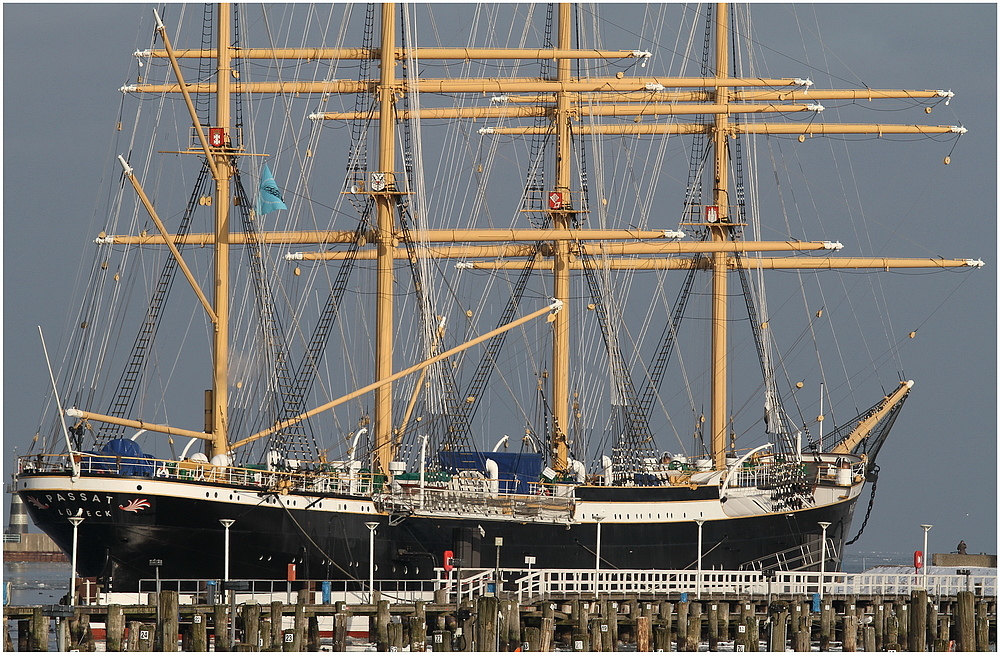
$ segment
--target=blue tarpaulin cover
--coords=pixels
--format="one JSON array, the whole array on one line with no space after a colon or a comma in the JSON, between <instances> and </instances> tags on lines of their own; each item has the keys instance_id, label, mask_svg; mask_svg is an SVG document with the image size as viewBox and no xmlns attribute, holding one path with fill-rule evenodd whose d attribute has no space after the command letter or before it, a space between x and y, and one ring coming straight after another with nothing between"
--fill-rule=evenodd
<instances>
[{"instance_id":1,"label":"blue tarpaulin cover","mask_svg":"<svg viewBox=\"0 0 1000 655\"><path fill-rule=\"evenodd\" d=\"M486 459L492 459L498 466L500 483L499 488L501 492L526 494L530 493L529 484L539 480L543 465L542 455L538 453L517 453L474 451L457 452L451 451L443 451L438 454L442 468L454 473L464 470L475 470L486 474Z\"/></svg>"},{"instance_id":2,"label":"blue tarpaulin cover","mask_svg":"<svg viewBox=\"0 0 1000 655\"><path fill-rule=\"evenodd\" d=\"M114 471L124 475L152 477L154 472L154 462L152 456L144 453L138 444L128 439L112 439L98 452L88 452L87 454L92 456L83 458L82 465L85 469L98 471L103 470ZM129 458L119 460L118 458Z\"/></svg>"}]
</instances>

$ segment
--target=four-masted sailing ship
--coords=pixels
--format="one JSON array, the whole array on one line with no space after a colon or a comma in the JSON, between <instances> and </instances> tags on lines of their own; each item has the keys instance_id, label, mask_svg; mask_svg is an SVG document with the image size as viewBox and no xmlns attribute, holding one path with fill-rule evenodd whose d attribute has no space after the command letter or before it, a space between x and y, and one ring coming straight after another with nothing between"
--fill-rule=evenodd
<instances>
[{"instance_id":1,"label":"four-masted sailing ship","mask_svg":"<svg viewBox=\"0 0 1000 655\"><path fill-rule=\"evenodd\" d=\"M807 140L824 135L950 135L962 127L822 122L823 101L893 102L929 109L952 98L945 90L817 89L809 79L761 77L730 51L744 32L736 27L744 8L702 5L690 27L701 75L667 75L659 55L642 49L608 50L586 27L595 17L572 5L514 5L541 25L502 47L480 45L502 24L496 4L478 12L466 43L427 47L414 5L348 5L334 46L284 47L286 36L251 40L247 8L225 4L204 9L204 29L171 39L167 22L156 15L156 44L136 54L140 79L121 90L165 126L170 112L185 125L173 142L156 134L144 154L133 131L106 230L96 237L92 292L86 295L70 348L80 359L54 386L55 423L35 451L18 459L15 486L35 523L67 551L79 540L78 570L117 591L134 588L156 558L163 578L284 579L292 563L300 579L367 579L371 537L378 578L428 578L452 556L466 568L520 568L530 554L536 568L836 569L875 459L913 384L902 379L866 409L824 430L823 395L818 416L790 410L761 279L767 270L977 268L981 261L834 256L840 242L787 237L766 241L753 191L753 139ZM689 160L686 179L661 173L670 146ZM170 166L185 197L147 190ZM746 386L758 397L749 413L732 400ZM211 373L194 377L178 362L190 356ZM748 384L736 364L749 363L764 382ZM177 425L204 410L204 427ZM168 412L165 404L179 398L189 408ZM162 389L176 368L186 379ZM311 7L306 35L320 23Z\"/></svg>"}]
</instances>

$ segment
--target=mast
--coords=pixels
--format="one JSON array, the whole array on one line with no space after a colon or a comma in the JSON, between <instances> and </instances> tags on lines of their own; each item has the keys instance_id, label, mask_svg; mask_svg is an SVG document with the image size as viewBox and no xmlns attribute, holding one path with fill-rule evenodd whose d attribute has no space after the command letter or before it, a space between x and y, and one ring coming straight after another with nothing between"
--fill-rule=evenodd
<instances>
[{"instance_id":1,"label":"mast","mask_svg":"<svg viewBox=\"0 0 1000 655\"><path fill-rule=\"evenodd\" d=\"M210 416L206 418L206 424L211 426L212 440L205 445L208 458L228 451L228 399L230 275L229 271L230 251L230 208L232 204L230 188L231 166L224 147L216 149L210 156L215 160L214 170L216 185L214 204L214 256L215 265L214 288L214 309L217 317L213 339L213 375L211 397L206 399L206 408ZM230 4L221 2L218 6L217 30L216 89L215 127L222 129L228 142L230 132L231 102L231 27Z\"/></svg>"},{"instance_id":2,"label":"mast","mask_svg":"<svg viewBox=\"0 0 1000 655\"><path fill-rule=\"evenodd\" d=\"M555 314L553 324L551 406L552 418L550 445L552 453L552 468L560 473L568 468L568 448L566 430L569 424L569 310ZM564 91L556 93L556 105L554 117L556 141L555 176L555 192L562 195L557 210L551 213L554 228L558 230L569 229L569 212L563 210L569 205L571 174L570 94ZM558 301L568 303L570 294L569 242L564 239L557 239L554 244L553 265L553 297ZM558 8L558 49L569 50L571 30L571 6L567 3L561 3ZM557 65L557 80L561 83L569 82L572 72L572 59L559 59Z\"/></svg>"},{"instance_id":3,"label":"mast","mask_svg":"<svg viewBox=\"0 0 1000 655\"><path fill-rule=\"evenodd\" d=\"M711 380L709 426L711 438L711 455L715 469L724 468L727 424L727 299L728 253L717 253L712 259ZM714 156L713 202L718 211L716 223L709 225L712 242L728 241L728 230L725 226L729 216L727 131L728 127L728 113L720 112L715 115L712 137ZM716 8L716 34L715 49L716 79L728 78L728 53L726 36L728 32L728 7L726 3L717 3ZM716 86L715 103L720 105L728 103L727 86Z\"/></svg>"},{"instance_id":4,"label":"mast","mask_svg":"<svg viewBox=\"0 0 1000 655\"><path fill-rule=\"evenodd\" d=\"M395 155L394 141L395 57L395 4L383 2L381 18L381 49L380 53L381 75L378 89L379 111L379 152L378 159L379 175L384 176L381 189L377 187L373 179L372 189L376 206L377 285L375 379L382 380L392 375L393 334L394 326L393 316L394 216L393 197L389 192L392 184ZM374 426L375 460L372 471L378 469L387 474L389 463L394 459L394 446L392 430L392 383L375 388L375 415Z\"/></svg>"},{"instance_id":5,"label":"mast","mask_svg":"<svg viewBox=\"0 0 1000 655\"><path fill-rule=\"evenodd\" d=\"M729 78L727 4L717 5L716 75L702 78L652 76L574 77L574 59L624 60L650 56L642 51L570 50L572 16L569 4L559 4L555 49L433 48L416 50L422 59L502 59L540 57L557 60L556 73L550 78L448 79L396 79L395 63L407 54L395 45L395 8L388 3L382 6L381 48L287 49L279 51L231 48L230 4L219 4L218 35L216 50L172 50L161 23L165 49L136 53L140 57L170 57L177 83L127 85L122 92L184 94L203 148L185 152L205 155L216 181L215 224L211 234L169 234L101 235L102 243L149 245L212 244L216 257L210 317L216 324L213 347L213 377L204 432L73 410L79 418L207 439L206 455L228 452L229 248L249 242L250 235L229 232L233 146L229 141L231 96L235 93L335 94L376 93L380 107L378 164L365 193L371 194L376 205L376 226L363 237L367 246L356 257L377 260L377 292L374 433L376 449L373 470L385 470L395 457L392 424L393 260L409 256L397 243L406 236L395 226L394 123L396 119L457 117L487 119L501 115L496 107L464 106L447 110L431 107L396 113L394 97L403 93L504 94L512 106L502 111L519 117L552 116L551 124L486 126L479 134L502 135L551 134L556 146L551 229L513 230L460 229L431 231L424 235L429 241L478 243L436 250L423 256L448 258L503 257L501 262L462 262L469 269L523 268L510 258L538 256L534 248L522 248L511 241L552 242L551 253L535 266L553 270L553 297L568 303L570 272L583 268L576 256L595 251L585 242L600 240L609 270L654 270L702 268L713 270L712 388L709 427L715 466L724 466L727 417L727 274L743 265L732 253L829 249L834 242L732 242L733 224L729 216L727 137L745 134L814 136L845 134L962 134L964 127L943 125L840 124L809 121L728 120L728 114L758 114L823 111L817 99L918 99L946 101L954 94L942 90L810 89L812 82L798 78ZM715 159L712 201L719 210L713 220L698 221L711 236L707 241L672 243L667 231L582 229L573 219L571 139L588 135L697 134L711 135ZM231 60L270 59L377 58L382 66L379 80L268 81L257 83L232 78ZM565 471L568 457L567 434L570 414L568 312L553 316L551 411L552 468ZM909 259L861 257L759 257L753 266L764 269L861 269L981 267L979 260ZM252 236L254 243L331 245L356 242L355 232L319 230L296 232L261 232ZM216 95L215 130L225 136L221 143L208 144L189 97L192 92ZM216 57L216 79L184 83L176 57ZM614 122L580 121L579 117L669 116L715 114L708 125L686 121ZM313 120L366 120L367 112L321 112L310 115ZM335 247L320 253L298 253L300 259L335 259L344 257ZM683 253L710 253L704 258L675 257Z\"/></svg>"}]
</instances>

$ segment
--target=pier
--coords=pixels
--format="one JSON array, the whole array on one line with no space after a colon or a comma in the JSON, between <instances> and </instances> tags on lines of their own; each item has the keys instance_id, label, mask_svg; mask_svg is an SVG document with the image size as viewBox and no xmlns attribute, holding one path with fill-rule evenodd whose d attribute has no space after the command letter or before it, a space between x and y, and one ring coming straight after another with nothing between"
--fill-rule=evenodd
<instances>
[{"instance_id":1,"label":"pier","mask_svg":"<svg viewBox=\"0 0 1000 655\"><path fill-rule=\"evenodd\" d=\"M464 570L461 580L379 581L373 594L364 582L334 583L319 581L159 581L160 591L97 596L95 605L5 606L5 650L47 651L53 623L58 650L155 651L336 651L351 650L469 652L510 651L667 651L694 652L700 647L715 651L983 651L996 648L996 575L883 575L831 573L815 573L787 572L771 575L742 571L500 571ZM503 582L496 590L497 573Z\"/></svg>"}]
</instances>

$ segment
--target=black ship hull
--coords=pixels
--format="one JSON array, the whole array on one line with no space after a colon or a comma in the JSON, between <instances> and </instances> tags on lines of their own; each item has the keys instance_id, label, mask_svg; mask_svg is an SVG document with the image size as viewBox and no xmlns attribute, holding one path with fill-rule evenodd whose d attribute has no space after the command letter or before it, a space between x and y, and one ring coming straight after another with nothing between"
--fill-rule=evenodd
<instances>
[{"instance_id":1,"label":"black ship hull","mask_svg":"<svg viewBox=\"0 0 1000 655\"><path fill-rule=\"evenodd\" d=\"M225 485L157 483L146 478L84 476L71 483L68 475L23 476L18 490L34 522L70 556L74 530L67 516L80 515L85 519L78 529L78 575L99 578L113 591L135 591L140 579L222 579L224 573L226 532L219 520L231 518L229 559L230 579L285 580L293 563L297 580L366 580L369 573L369 529L365 523L377 523L374 543L376 579L427 579L435 577L445 551L452 551L463 568L494 568L521 568L525 568L525 556L534 556L533 568L594 569L599 531L601 569L696 569L700 528L693 519L653 520L651 516L681 515L701 501L702 507L719 506L719 499L704 498L706 489L690 490L691 499L681 498L686 490L670 489L675 499L662 499L663 488L579 487L578 502L589 513L610 510L605 521L529 522L484 516L391 516L375 513L369 500L337 495L308 496L262 493ZM799 549L818 551L821 536L820 522L830 522L828 570L835 570L850 526L857 494L821 507L741 517L706 518L701 529L702 569L736 570ZM613 513L616 508L640 507L651 510L640 515ZM161 493L165 485L177 487L181 493ZM818 559L799 568L820 568ZM150 560L161 560L158 572L151 568ZM497 549L495 536L504 538Z\"/></svg>"}]
</instances>

